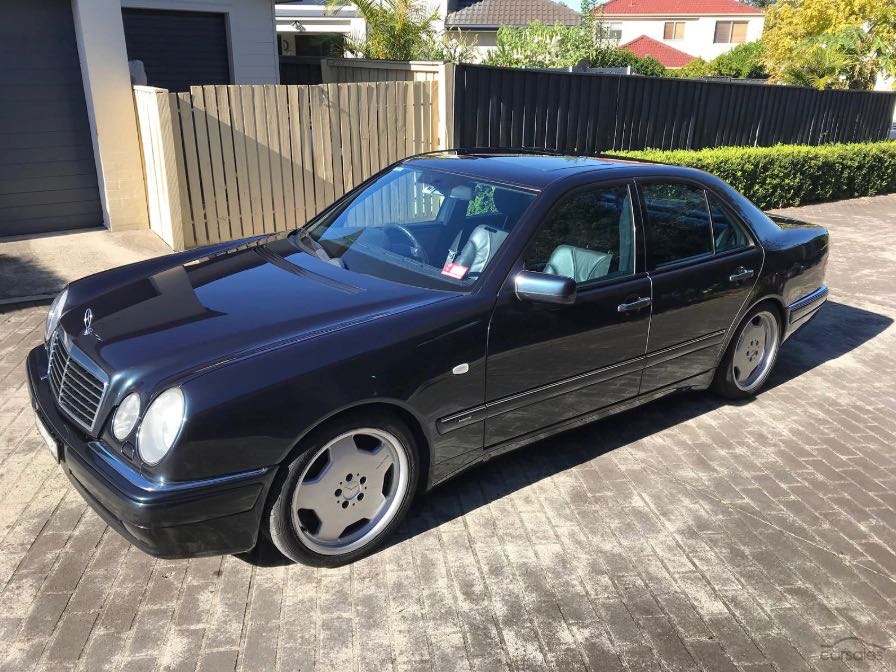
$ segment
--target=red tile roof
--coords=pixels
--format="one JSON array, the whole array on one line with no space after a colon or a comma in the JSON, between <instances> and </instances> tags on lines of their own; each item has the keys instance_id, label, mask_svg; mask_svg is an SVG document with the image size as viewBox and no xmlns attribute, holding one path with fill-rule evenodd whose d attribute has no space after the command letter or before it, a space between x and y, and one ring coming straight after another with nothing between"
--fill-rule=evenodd
<instances>
[{"instance_id":1,"label":"red tile roof","mask_svg":"<svg viewBox=\"0 0 896 672\"><path fill-rule=\"evenodd\" d=\"M691 15L711 16L722 15L744 15L753 14L760 15L764 13L762 9L736 0L611 0L597 8L596 12L602 11L605 16L630 15L659 15L668 16Z\"/></svg>"},{"instance_id":2,"label":"red tile roof","mask_svg":"<svg viewBox=\"0 0 896 672\"><path fill-rule=\"evenodd\" d=\"M643 35L619 47L629 51L638 57L650 56L658 60L664 66L668 68L680 68L697 58L693 56L647 36Z\"/></svg>"}]
</instances>

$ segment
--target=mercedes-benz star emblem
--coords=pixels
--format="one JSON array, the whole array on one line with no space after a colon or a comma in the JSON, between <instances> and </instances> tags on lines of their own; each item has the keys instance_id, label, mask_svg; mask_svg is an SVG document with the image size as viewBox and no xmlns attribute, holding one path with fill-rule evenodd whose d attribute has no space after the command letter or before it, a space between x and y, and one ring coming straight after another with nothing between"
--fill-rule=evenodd
<instances>
[{"instance_id":1,"label":"mercedes-benz star emblem","mask_svg":"<svg viewBox=\"0 0 896 672\"><path fill-rule=\"evenodd\" d=\"M84 330L81 335L88 335L93 333L92 326L93 315L92 310L89 308L85 311L83 320L85 329Z\"/></svg>"}]
</instances>

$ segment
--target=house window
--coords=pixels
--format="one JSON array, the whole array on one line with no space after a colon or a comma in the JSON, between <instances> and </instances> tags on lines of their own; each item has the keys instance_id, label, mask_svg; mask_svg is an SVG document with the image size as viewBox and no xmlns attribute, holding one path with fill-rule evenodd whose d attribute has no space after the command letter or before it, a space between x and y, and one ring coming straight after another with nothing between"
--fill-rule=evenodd
<instances>
[{"instance_id":1,"label":"house window","mask_svg":"<svg viewBox=\"0 0 896 672\"><path fill-rule=\"evenodd\" d=\"M748 21L717 21L715 30L714 43L742 43L746 41L747 27Z\"/></svg>"},{"instance_id":2,"label":"house window","mask_svg":"<svg viewBox=\"0 0 896 672\"><path fill-rule=\"evenodd\" d=\"M608 39L617 43L621 40L622 34L622 22L611 22L606 24L605 25L605 34Z\"/></svg>"},{"instance_id":3,"label":"house window","mask_svg":"<svg viewBox=\"0 0 896 672\"><path fill-rule=\"evenodd\" d=\"M669 22L665 22L664 27L664 40L680 40L684 39L685 22L681 21L671 21Z\"/></svg>"}]
</instances>

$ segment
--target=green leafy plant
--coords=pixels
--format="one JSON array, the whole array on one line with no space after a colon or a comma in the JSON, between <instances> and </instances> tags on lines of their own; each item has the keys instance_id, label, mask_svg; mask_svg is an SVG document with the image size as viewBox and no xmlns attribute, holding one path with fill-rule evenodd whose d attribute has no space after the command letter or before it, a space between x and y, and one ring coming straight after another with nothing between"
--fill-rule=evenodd
<instances>
[{"instance_id":1,"label":"green leafy plant","mask_svg":"<svg viewBox=\"0 0 896 672\"><path fill-rule=\"evenodd\" d=\"M426 0L327 0L328 11L335 12L349 4L353 4L366 22L366 33L362 36L353 36L346 41L346 50L361 58L391 60L439 60L456 62L473 60L474 45L458 33L438 32L433 25L439 18L438 10L429 10Z\"/></svg>"},{"instance_id":2,"label":"green leafy plant","mask_svg":"<svg viewBox=\"0 0 896 672\"><path fill-rule=\"evenodd\" d=\"M502 26L497 33L497 48L491 52L486 59L487 64L506 67L563 68L585 64L595 67L632 67L633 72L644 75L663 76L666 70L659 61L651 57L639 58L627 50L619 49L602 19L602 15L595 0L583 0L581 25L569 26L559 24L549 25L536 21L524 27Z\"/></svg>"},{"instance_id":3,"label":"green leafy plant","mask_svg":"<svg viewBox=\"0 0 896 672\"><path fill-rule=\"evenodd\" d=\"M726 147L697 150L650 150L615 153L620 156L698 168L720 177L762 208L773 208L896 192L896 141L823 145L817 146L795 145L779 145L771 147Z\"/></svg>"},{"instance_id":4,"label":"green leafy plant","mask_svg":"<svg viewBox=\"0 0 896 672\"><path fill-rule=\"evenodd\" d=\"M728 77L742 79L763 79L769 77L763 61L764 55L764 43L760 40L737 45L732 50L713 59L708 62L700 58L695 59L680 69L668 73L673 76L689 78L712 77Z\"/></svg>"},{"instance_id":5,"label":"green leafy plant","mask_svg":"<svg viewBox=\"0 0 896 672\"><path fill-rule=\"evenodd\" d=\"M818 88L873 89L879 74L896 76L896 0L779 0L767 12L763 40L765 44L764 61L774 80Z\"/></svg>"}]
</instances>

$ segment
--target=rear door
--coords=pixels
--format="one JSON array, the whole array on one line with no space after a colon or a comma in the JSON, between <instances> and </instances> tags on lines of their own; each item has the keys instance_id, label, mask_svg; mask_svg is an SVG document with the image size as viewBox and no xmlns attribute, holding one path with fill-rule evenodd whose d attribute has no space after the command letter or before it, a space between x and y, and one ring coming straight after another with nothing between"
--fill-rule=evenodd
<instances>
[{"instance_id":1,"label":"rear door","mask_svg":"<svg viewBox=\"0 0 896 672\"><path fill-rule=\"evenodd\" d=\"M650 312L650 282L636 249L636 220L631 183L589 186L562 197L542 222L500 292L490 325L487 366L485 442L486 447L528 436L543 429L637 395L646 345ZM577 282L577 298L571 306L519 300L514 293L514 276L520 269L570 277Z\"/></svg>"},{"instance_id":2,"label":"rear door","mask_svg":"<svg viewBox=\"0 0 896 672\"><path fill-rule=\"evenodd\" d=\"M644 212L648 270L653 284L653 307L647 357L640 390L642 394L670 385L686 384L693 378L712 371L717 364L727 333L758 278L763 261L763 251L750 237L747 229L717 195L694 182L667 180L638 181L641 203Z\"/></svg>"}]
</instances>

